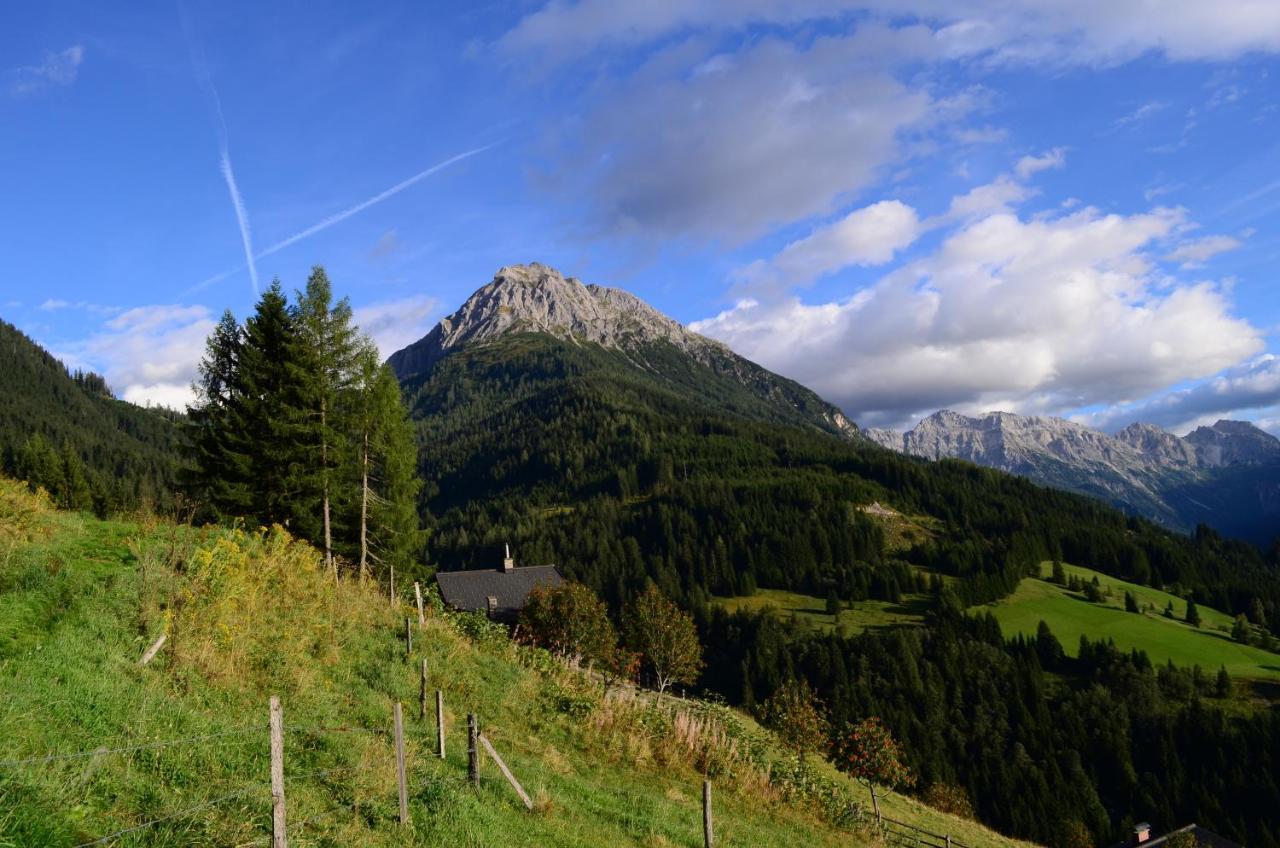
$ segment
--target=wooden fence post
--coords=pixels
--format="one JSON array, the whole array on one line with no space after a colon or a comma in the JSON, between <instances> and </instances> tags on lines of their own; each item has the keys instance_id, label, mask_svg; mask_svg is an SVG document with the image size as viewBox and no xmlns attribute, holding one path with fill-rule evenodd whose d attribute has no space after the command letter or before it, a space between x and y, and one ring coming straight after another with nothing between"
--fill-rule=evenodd
<instances>
[{"instance_id":1,"label":"wooden fence post","mask_svg":"<svg viewBox=\"0 0 1280 848\"><path fill-rule=\"evenodd\" d=\"M272 802L272 848L287 848L285 791L284 778L283 745L283 722L281 702L277 696L271 696L269 703L270 729L270 747L271 763L270 767Z\"/></svg>"},{"instance_id":2,"label":"wooden fence post","mask_svg":"<svg viewBox=\"0 0 1280 848\"><path fill-rule=\"evenodd\" d=\"M419 721L425 721L427 709L428 693L427 684L428 676L427 661L424 657L421 661L420 678L420 691L419 695L420 709Z\"/></svg>"},{"instance_id":3,"label":"wooden fence post","mask_svg":"<svg viewBox=\"0 0 1280 848\"><path fill-rule=\"evenodd\" d=\"M418 617L419 627L425 626L425 620L423 602L421 590L419 581L415 581L414 587Z\"/></svg>"},{"instance_id":4,"label":"wooden fence post","mask_svg":"<svg viewBox=\"0 0 1280 848\"><path fill-rule=\"evenodd\" d=\"M527 810L532 811L534 806L531 799L489 741L485 735L479 734L479 741L498 767L500 771L522 800Z\"/></svg>"},{"instance_id":5,"label":"wooden fence post","mask_svg":"<svg viewBox=\"0 0 1280 848\"><path fill-rule=\"evenodd\" d=\"M443 709L443 695L441 690L436 689L436 717L438 749L438 755L441 760L445 759L445 733Z\"/></svg>"},{"instance_id":6,"label":"wooden fence post","mask_svg":"<svg viewBox=\"0 0 1280 848\"><path fill-rule=\"evenodd\" d=\"M138 666L146 666L156 655L166 642L167 638L167 633L162 632L158 638L151 644L139 661Z\"/></svg>"},{"instance_id":7,"label":"wooden fence post","mask_svg":"<svg viewBox=\"0 0 1280 848\"><path fill-rule=\"evenodd\" d=\"M870 784L870 792L873 805L873 809L878 823L881 823L882 818L877 796L874 783Z\"/></svg>"},{"instance_id":8,"label":"wooden fence post","mask_svg":"<svg viewBox=\"0 0 1280 848\"><path fill-rule=\"evenodd\" d=\"M714 841L711 796L711 782L708 780L704 780L703 791L703 820L705 848L713 848Z\"/></svg>"},{"instance_id":9,"label":"wooden fence post","mask_svg":"<svg viewBox=\"0 0 1280 848\"><path fill-rule=\"evenodd\" d=\"M468 713L468 776L474 786L479 787L479 771L478 740L479 730L477 717L475 713Z\"/></svg>"},{"instance_id":10,"label":"wooden fence post","mask_svg":"<svg viewBox=\"0 0 1280 848\"><path fill-rule=\"evenodd\" d=\"M394 729L396 756L399 808L399 818L401 826L409 824L405 753L403 732L402 704L397 701L394 705Z\"/></svg>"},{"instance_id":11,"label":"wooden fence post","mask_svg":"<svg viewBox=\"0 0 1280 848\"><path fill-rule=\"evenodd\" d=\"M389 599L390 602L394 607L395 603L395 576L394 567L393 564L390 568L390 576Z\"/></svg>"},{"instance_id":12,"label":"wooden fence post","mask_svg":"<svg viewBox=\"0 0 1280 848\"><path fill-rule=\"evenodd\" d=\"M411 624L411 619L406 615L405 620L406 658L411 657L413 649L413 640Z\"/></svg>"}]
</instances>

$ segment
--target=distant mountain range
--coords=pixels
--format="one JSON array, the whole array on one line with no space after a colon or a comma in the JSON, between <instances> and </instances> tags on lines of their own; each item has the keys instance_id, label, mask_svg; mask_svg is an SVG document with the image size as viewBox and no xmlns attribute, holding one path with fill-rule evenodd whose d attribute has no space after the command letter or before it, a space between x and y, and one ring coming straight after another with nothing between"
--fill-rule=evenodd
<instances>
[{"instance_id":1,"label":"distant mountain range","mask_svg":"<svg viewBox=\"0 0 1280 848\"><path fill-rule=\"evenodd\" d=\"M1280 440L1247 422L1221 420L1180 437L1147 423L1133 423L1113 436L1063 419L996 412L973 418L944 409L926 418L907 432L868 428L862 435L878 444L903 453L932 459L957 458L1025 476L1042 483L1095 496L1180 530L1190 530L1202 522L1228 534L1264 544L1280 534Z\"/></svg>"}]
</instances>

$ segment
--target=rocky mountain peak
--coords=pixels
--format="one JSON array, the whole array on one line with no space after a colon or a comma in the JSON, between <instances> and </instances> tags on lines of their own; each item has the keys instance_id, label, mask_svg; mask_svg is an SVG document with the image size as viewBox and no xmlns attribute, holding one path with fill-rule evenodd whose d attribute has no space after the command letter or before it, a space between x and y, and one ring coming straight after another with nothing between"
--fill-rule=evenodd
<instances>
[{"instance_id":1,"label":"rocky mountain peak","mask_svg":"<svg viewBox=\"0 0 1280 848\"><path fill-rule=\"evenodd\" d=\"M514 333L543 333L575 345L593 344L623 353L627 362L659 379L699 391L707 389L699 375L709 370L715 379L731 379L786 419L851 438L859 431L839 410L796 382L778 376L734 353L726 345L695 333L626 291L582 282L541 263L504 266L453 313L439 322L427 336L389 357L388 362L402 382L426 374L450 352L473 344L484 344ZM671 353L671 347L688 358L682 365Z\"/></svg>"},{"instance_id":2,"label":"rocky mountain peak","mask_svg":"<svg viewBox=\"0 0 1280 848\"><path fill-rule=\"evenodd\" d=\"M698 335L625 291L581 282L541 263L503 266L490 282L473 293L456 312L443 319L426 337L392 356L389 361L401 379L425 371L450 350L465 344L483 342L514 332L541 332L576 342L593 342L608 348L626 350L657 341L665 341L702 359L713 351L722 355L729 350L719 343Z\"/></svg>"},{"instance_id":3,"label":"rocky mountain peak","mask_svg":"<svg viewBox=\"0 0 1280 848\"><path fill-rule=\"evenodd\" d=\"M1184 441L1194 445L1204 464L1211 466L1251 464L1280 459L1280 440L1248 422L1220 419L1211 427L1201 426L1186 436Z\"/></svg>"}]
</instances>

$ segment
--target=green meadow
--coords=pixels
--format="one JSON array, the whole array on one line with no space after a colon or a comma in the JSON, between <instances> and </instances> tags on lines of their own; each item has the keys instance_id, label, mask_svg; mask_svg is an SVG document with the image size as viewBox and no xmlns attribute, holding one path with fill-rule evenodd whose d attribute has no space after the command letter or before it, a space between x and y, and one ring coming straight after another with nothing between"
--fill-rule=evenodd
<instances>
[{"instance_id":1,"label":"green meadow","mask_svg":"<svg viewBox=\"0 0 1280 848\"><path fill-rule=\"evenodd\" d=\"M1203 626L1195 628L1182 621L1187 603L1181 599L1154 588L1136 585L1079 566L1064 565L1066 573L1088 581L1097 576L1103 589L1111 592L1103 603L1093 603L1059 585L1047 581L1052 566L1043 563L1041 578L1026 578L1011 596L987 607L995 616L1007 636L1016 633L1034 635L1041 620L1046 622L1069 655L1077 654L1081 635L1093 640L1110 637L1120 649L1143 649L1154 663L1188 667L1199 665L1208 673L1224 667L1233 678L1280 680L1280 655L1235 642L1229 636L1233 619L1220 611L1198 604ZM1137 614L1124 611L1124 592L1133 593L1143 611ZM1171 600L1177 618L1169 620L1162 613Z\"/></svg>"},{"instance_id":2,"label":"green meadow","mask_svg":"<svg viewBox=\"0 0 1280 848\"><path fill-rule=\"evenodd\" d=\"M770 610L782 617L792 620L802 628L827 632L834 630L849 635L856 635L868 629L874 630L921 623L929 605L929 600L923 596L905 595L900 603L872 600L841 603L841 612L834 616L827 612L825 599L785 590L760 589L752 596L717 598L715 603L732 612L740 611L755 612Z\"/></svg>"}]
</instances>

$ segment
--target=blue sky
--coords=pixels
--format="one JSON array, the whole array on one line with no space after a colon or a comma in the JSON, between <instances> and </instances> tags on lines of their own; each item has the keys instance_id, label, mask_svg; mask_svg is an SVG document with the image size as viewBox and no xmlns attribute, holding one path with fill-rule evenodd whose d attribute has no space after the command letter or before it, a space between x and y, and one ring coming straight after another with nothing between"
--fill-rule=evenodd
<instances>
[{"instance_id":1,"label":"blue sky","mask_svg":"<svg viewBox=\"0 0 1280 848\"><path fill-rule=\"evenodd\" d=\"M138 402L183 404L207 330L225 307L243 317L272 277L297 288L313 264L323 264L387 354L421 335L503 265L540 260L587 281L620 286L771 368L807 383L866 425L902 426L940 407L1064 415L1108 429L1147 419L1179 431L1219 417L1246 417L1280 433L1280 301L1273 282L1280 255L1280 3L1167 0L1153 13L1141 0L790 0L692 0L686 3L218 3L189 0L154 4L49 3L5 10L0 39L0 313L73 365L103 371L119 395Z\"/></svg>"}]
</instances>

